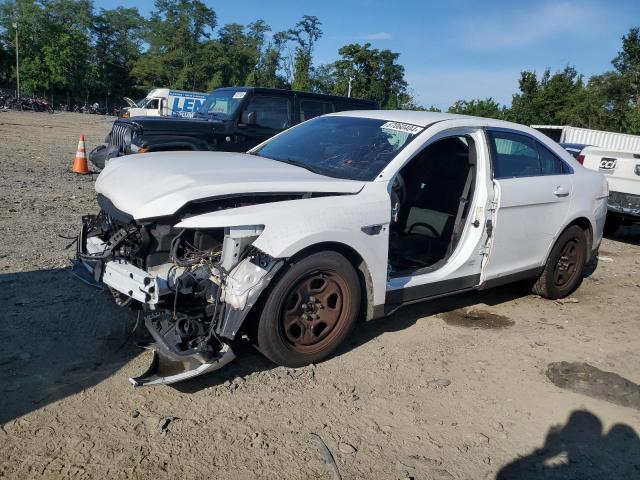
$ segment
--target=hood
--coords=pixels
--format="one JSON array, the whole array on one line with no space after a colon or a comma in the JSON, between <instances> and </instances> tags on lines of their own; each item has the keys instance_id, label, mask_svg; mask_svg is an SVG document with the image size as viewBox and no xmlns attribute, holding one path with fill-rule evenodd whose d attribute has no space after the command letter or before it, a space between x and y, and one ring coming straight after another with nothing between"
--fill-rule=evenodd
<instances>
[{"instance_id":1,"label":"hood","mask_svg":"<svg viewBox=\"0 0 640 480\"><path fill-rule=\"evenodd\" d=\"M153 132L154 133L165 133L178 134L184 132L190 135L201 133L212 134L215 125L205 119L197 119L174 116L141 116L130 119L122 118L117 120L117 123L126 124L133 124L141 127L145 133Z\"/></svg>"},{"instance_id":2,"label":"hood","mask_svg":"<svg viewBox=\"0 0 640 480\"><path fill-rule=\"evenodd\" d=\"M137 105L131 98L127 97L123 97L123 99L127 102L128 106L133 108L137 107Z\"/></svg>"},{"instance_id":3,"label":"hood","mask_svg":"<svg viewBox=\"0 0 640 480\"><path fill-rule=\"evenodd\" d=\"M305 169L284 163L248 154L220 152L158 152L138 155L130 155L111 159L98 178L95 185L96 192L106 197L115 207L137 219L151 218L172 215L188 202L200 199L246 194L271 193L323 193L356 194L363 188L365 182L338 179L313 173Z\"/></svg>"}]
</instances>

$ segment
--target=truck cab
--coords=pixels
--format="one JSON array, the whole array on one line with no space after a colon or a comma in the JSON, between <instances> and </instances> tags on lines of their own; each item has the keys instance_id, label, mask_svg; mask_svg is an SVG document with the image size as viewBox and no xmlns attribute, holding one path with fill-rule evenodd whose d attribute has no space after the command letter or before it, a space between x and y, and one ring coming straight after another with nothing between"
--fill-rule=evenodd
<instances>
[{"instance_id":1,"label":"truck cab","mask_svg":"<svg viewBox=\"0 0 640 480\"><path fill-rule=\"evenodd\" d=\"M252 87L230 87L217 89L209 94L191 118L178 117L148 116L118 119L103 144L92 151L89 157L92 163L102 169L110 158L124 155L160 151L178 151L182 150L244 152L292 126L323 114L351 110L370 110L379 107L374 101L288 90Z\"/></svg>"}]
</instances>

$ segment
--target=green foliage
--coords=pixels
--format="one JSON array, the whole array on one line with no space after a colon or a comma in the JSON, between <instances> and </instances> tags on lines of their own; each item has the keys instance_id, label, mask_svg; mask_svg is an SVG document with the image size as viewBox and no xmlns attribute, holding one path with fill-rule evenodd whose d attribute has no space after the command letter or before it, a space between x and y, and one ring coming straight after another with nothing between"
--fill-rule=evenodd
<instances>
[{"instance_id":1,"label":"green foliage","mask_svg":"<svg viewBox=\"0 0 640 480\"><path fill-rule=\"evenodd\" d=\"M379 50L371 47L370 42L363 45L357 44L350 44L341 48L338 53L343 57L334 63L335 74L333 93L340 95L348 95L350 79L351 79L351 95L356 97L376 100L383 108L394 109L401 108L403 104L408 103L407 84L404 78L404 67L396 62L400 54L385 50ZM409 101L413 106L413 100Z\"/></svg>"},{"instance_id":2,"label":"green foliage","mask_svg":"<svg viewBox=\"0 0 640 480\"><path fill-rule=\"evenodd\" d=\"M448 110L449 113L468 115L501 119L505 118L505 108L500 106L496 101L491 98L480 100L470 100L472 101L460 100L456 101Z\"/></svg>"},{"instance_id":3,"label":"green foliage","mask_svg":"<svg viewBox=\"0 0 640 480\"><path fill-rule=\"evenodd\" d=\"M297 43L293 69L293 79L292 88L296 90L306 90L308 91L312 89L312 59L313 49L316 42L322 36L321 23L317 17L313 16L304 15L294 28L288 31L289 35L289 39Z\"/></svg>"},{"instance_id":4,"label":"green foliage","mask_svg":"<svg viewBox=\"0 0 640 480\"><path fill-rule=\"evenodd\" d=\"M91 0L0 0L0 86L15 86L15 22L20 36L20 72L22 92L31 94L101 98L111 97L111 101L119 101L121 97L142 95L154 86L204 91L223 86L247 85L296 89L347 96L351 84L351 96L376 100L382 108L439 111L436 107L423 107L417 104L407 85L404 68L398 61L400 53L374 48L370 43L345 45L338 50L339 58L333 63L315 66L313 61L314 47L323 34L321 22L316 16L305 15L290 29L276 33L261 19L245 25L231 23L218 28L216 13L202 0L155 0L155 8L147 19L134 8L94 9ZM532 71L521 71L518 92L513 95L511 107L500 106L493 98L459 100L449 107L448 112L504 119L526 124L559 124L640 134L640 28L634 26L621 38L621 49L612 61L613 70L585 79L571 65L553 74L548 68L540 75Z\"/></svg>"}]
</instances>

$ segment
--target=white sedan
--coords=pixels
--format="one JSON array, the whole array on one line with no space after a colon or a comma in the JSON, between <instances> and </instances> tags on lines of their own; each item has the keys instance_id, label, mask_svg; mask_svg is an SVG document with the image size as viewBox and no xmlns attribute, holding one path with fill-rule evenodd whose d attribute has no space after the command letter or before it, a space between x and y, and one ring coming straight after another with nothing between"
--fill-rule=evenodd
<instances>
[{"instance_id":1,"label":"white sedan","mask_svg":"<svg viewBox=\"0 0 640 480\"><path fill-rule=\"evenodd\" d=\"M245 154L201 152L163 152L113 159L95 182L101 213L84 217L78 244L78 272L91 281L107 285L117 303L142 310L156 356L148 372L131 380L134 385L173 383L219 368L233 359L232 341L245 333L265 356L277 364L296 367L324 359L343 341L360 318L369 320L386 315L406 304L475 289L482 289L531 278L534 292L551 300L568 295L581 283L584 265L598 254L607 207L607 183L601 174L584 168L560 146L529 127L501 121L441 113L405 111L362 111L331 114L307 121L274 137Z\"/></svg>"}]
</instances>

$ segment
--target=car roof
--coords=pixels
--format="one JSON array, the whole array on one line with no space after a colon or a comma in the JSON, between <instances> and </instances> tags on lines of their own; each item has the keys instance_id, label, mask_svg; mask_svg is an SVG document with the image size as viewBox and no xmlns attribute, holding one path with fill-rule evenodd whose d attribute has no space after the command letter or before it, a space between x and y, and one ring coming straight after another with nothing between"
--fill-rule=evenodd
<instances>
[{"instance_id":1,"label":"car roof","mask_svg":"<svg viewBox=\"0 0 640 480\"><path fill-rule=\"evenodd\" d=\"M533 135L537 137L543 135L538 132L525 125L515 123L491 118L473 116L439 112L400 110L359 110L355 111L346 111L333 113L328 115L335 116L341 116L365 118L406 123L423 127L427 127L436 123L444 121L465 120L465 125L471 127L490 127L510 129L522 131ZM549 139L545 135L544 139Z\"/></svg>"},{"instance_id":2,"label":"car roof","mask_svg":"<svg viewBox=\"0 0 640 480\"><path fill-rule=\"evenodd\" d=\"M242 91L265 94L294 95L322 100L340 101L347 103L358 104L369 107L378 107L377 101L372 100L362 99L354 97L348 97L315 93L304 91L283 89L262 87L241 86L237 87L223 87L215 89L214 91L232 90L233 91Z\"/></svg>"}]
</instances>

